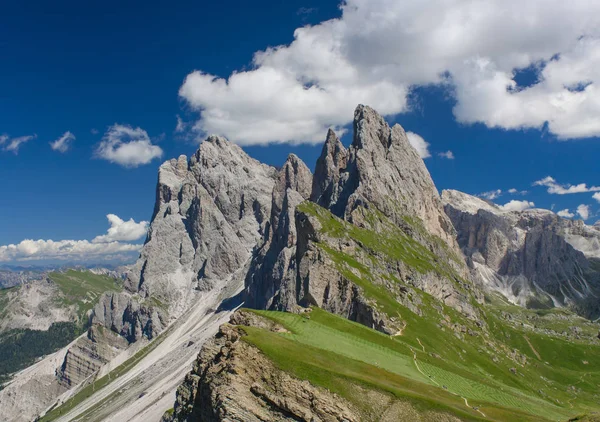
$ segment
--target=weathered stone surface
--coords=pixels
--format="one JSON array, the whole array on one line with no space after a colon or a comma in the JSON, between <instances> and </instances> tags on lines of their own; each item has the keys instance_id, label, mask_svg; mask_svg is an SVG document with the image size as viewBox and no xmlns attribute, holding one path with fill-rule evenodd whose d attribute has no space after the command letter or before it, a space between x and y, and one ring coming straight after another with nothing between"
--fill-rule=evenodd
<instances>
[{"instance_id":1,"label":"weathered stone surface","mask_svg":"<svg viewBox=\"0 0 600 422\"><path fill-rule=\"evenodd\" d=\"M339 200L340 176L340 172L346 168L348 159L348 152L334 132L331 128L328 132L321 154L316 163L315 172L310 200L326 208Z\"/></svg>"},{"instance_id":2,"label":"weathered stone surface","mask_svg":"<svg viewBox=\"0 0 600 422\"><path fill-rule=\"evenodd\" d=\"M313 177L310 200L356 226L367 228L375 234L388 235L390 227L383 224L372 225L366 214L380 213L403 234L417 241L438 259L447 263L451 270L445 274L416 271L401 261L396 262L391 272L395 277L429 293L449 305L472 317L476 315L467 291L471 287L468 280L469 272L455 238L455 230L444 212L440 198L422 159L410 144L403 129L398 124L391 129L382 117L369 107L358 106L355 113L353 143L347 151L333 132L329 131ZM338 238L319 238L313 227L318 221L305 213L300 218L296 215L296 228L297 246L293 258L288 238L287 249L275 248L276 253L262 254L271 265L261 268L255 265L246 284L248 295L247 305L260 308L292 310L296 304L318 306L386 332L396 328L369 303L358 286L342 274L327 255L314 244L321 243L334 250L362 249L360 245L348 238L345 247ZM381 276L370 260L364 264ZM383 282L384 278L373 276L373 282ZM279 208L274 202L272 208L275 217ZM295 284L295 299L290 292ZM286 217L285 221L293 222L292 218ZM394 290L394 285L384 287ZM278 259L282 250L283 259Z\"/></svg>"},{"instance_id":3,"label":"weathered stone surface","mask_svg":"<svg viewBox=\"0 0 600 422\"><path fill-rule=\"evenodd\" d=\"M205 344L192 370L178 390L173 415L164 419L178 422L189 421L238 421L242 422L275 421L356 421L360 420L352 406L342 398L324 389L313 386L308 382L297 379L280 370L256 348L240 340L242 333L235 327L225 323L214 339ZM241 316L237 319L246 324L258 323L261 328L268 328L258 318ZM273 329L279 330L274 324Z\"/></svg>"},{"instance_id":4,"label":"weathered stone surface","mask_svg":"<svg viewBox=\"0 0 600 422\"><path fill-rule=\"evenodd\" d=\"M506 212L493 204L457 191L443 191L443 198L446 210L458 232L458 241L476 278L486 287L501 293L514 303L524 306L568 306L588 317L597 315L600 310L597 299L600 288L600 275L582 252L575 249L567 240L569 236L583 235L592 230L584 227L582 223L563 219L550 211L537 209L518 212Z\"/></svg>"},{"instance_id":5,"label":"weathered stone surface","mask_svg":"<svg viewBox=\"0 0 600 422\"><path fill-rule=\"evenodd\" d=\"M96 308L94 321L103 324L134 341L144 335L150 338L158 333L168 321L182 314L198 296L196 292L211 289L215 280L226 278L244 265L256 244L264 234L268 218L271 214L271 196L276 177L276 170L251 158L239 147L220 137L212 136L201 144L197 152L189 160L184 156L165 162L159 169L155 208L147 238L138 260L129 273L125 284L127 292L119 296L105 296ZM164 306L149 308L147 304L150 297Z\"/></svg>"},{"instance_id":6,"label":"weathered stone surface","mask_svg":"<svg viewBox=\"0 0 600 422\"><path fill-rule=\"evenodd\" d=\"M57 372L59 382L67 388L71 388L79 384L98 371L101 367L127 348L128 343L124 338L100 325L93 325L88 331L87 337L82 337L77 340L74 345L70 347L66 354L62 365Z\"/></svg>"},{"instance_id":7,"label":"weathered stone surface","mask_svg":"<svg viewBox=\"0 0 600 422\"><path fill-rule=\"evenodd\" d=\"M337 159L340 176L335 174L334 168L324 173L329 179L330 185L335 184L339 185L339 195L334 195L331 202L323 205L339 216L348 218L356 207L365 202L371 203L381 212L396 222L403 222L406 215L421 220L426 230L446 242L450 248L457 250L454 228L444 212L439 195L423 161L409 141L403 128L396 124L392 129L376 111L367 106L359 105L355 111L353 127L354 131L353 142L349 149L347 163L344 169L341 165L343 158ZM325 181L315 178L317 187L326 185ZM320 160L328 162L329 148ZM327 191L332 188L326 187L319 190ZM340 151L339 156L345 155Z\"/></svg>"},{"instance_id":8,"label":"weathered stone surface","mask_svg":"<svg viewBox=\"0 0 600 422\"><path fill-rule=\"evenodd\" d=\"M253 258L246 280L246 306L262 309L268 309L291 310L296 304L296 240L297 236L294 215L296 206L310 196L312 181L312 174L306 165L296 156L292 154L288 158L278 174L272 194L271 216L266 231L264 242Z\"/></svg>"}]
</instances>

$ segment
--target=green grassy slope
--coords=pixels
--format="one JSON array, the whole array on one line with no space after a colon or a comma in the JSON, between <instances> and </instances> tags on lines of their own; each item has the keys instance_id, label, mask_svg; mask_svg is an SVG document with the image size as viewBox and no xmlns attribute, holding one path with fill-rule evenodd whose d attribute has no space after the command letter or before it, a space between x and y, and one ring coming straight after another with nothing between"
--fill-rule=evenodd
<instances>
[{"instance_id":1,"label":"green grassy slope","mask_svg":"<svg viewBox=\"0 0 600 422\"><path fill-rule=\"evenodd\" d=\"M425 324L425 330L407 328L402 336L388 336L316 308L310 314L302 315L268 311L253 311L283 325L291 333L277 333L244 326L244 340L256 346L281 368L295 376L331 390L356 403L368 416L373 410L354 395L352 385L380 390L412 403L421 411L436 410L451 413L465 420L487 419L496 420L565 420L578 414L592 411L599 406L596 395L600 372L581 369L577 361L582 353L598 362L600 357L600 346L589 346L575 356L567 357L577 348L568 343L552 339L552 350L547 356L548 364L531 363L517 369L517 373L510 372L510 362L495 363L478 349L477 343L465 342L453 335L438 329L437 336L432 337ZM523 332L512 331L514 337L527 335L534 345L546 352L544 340ZM542 376L552 385L544 394L538 392L543 386ZM568 360L566 368L563 364L566 356ZM576 390L568 388L573 384Z\"/></svg>"},{"instance_id":2,"label":"green grassy slope","mask_svg":"<svg viewBox=\"0 0 600 422\"><path fill-rule=\"evenodd\" d=\"M322 236L312 245L329 257L339 272L359 287L368 301L403 327L396 336L390 337L317 309L312 310L309 319L293 314L257 311L285 326L292 334L272 333L248 327L246 340L258 347L281 368L352 399L350 383L368 385L403 398L410 398L426 408L439 406L462 417L502 420L565 420L578 414L593 412L600 408L600 343L593 334L599 326L563 310L525 310L496 297L483 306L471 299L480 316L478 320L470 319L418 289L409 289L408 298L400 299L394 286L411 286L399 278L395 263L399 261L421 273L432 272L445 277L468 294L465 282L448 263L417 242L374 209L363 211L366 227L358 227L339 219L314 203L304 202L297 209L318 219ZM357 246L340 250L339 244L353 244ZM577 327L577 336L566 335ZM410 224L418 229L419 225L412 220Z\"/></svg>"}]
</instances>

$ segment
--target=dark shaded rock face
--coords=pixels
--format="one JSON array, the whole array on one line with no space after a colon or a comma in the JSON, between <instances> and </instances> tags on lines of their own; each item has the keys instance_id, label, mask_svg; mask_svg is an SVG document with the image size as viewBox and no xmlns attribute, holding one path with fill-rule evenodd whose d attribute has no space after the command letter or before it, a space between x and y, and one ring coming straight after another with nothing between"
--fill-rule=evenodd
<instances>
[{"instance_id":1,"label":"dark shaded rock face","mask_svg":"<svg viewBox=\"0 0 600 422\"><path fill-rule=\"evenodd\" d=\"M467 259L475 278L488 288L501 293L514 303L530 307L567 306L588 317L598 315L599 310L598 297L600 290L600 275L593 267L587 257L568 242L569 236L583 236L586 232L581 223L563 219L548 210L530 210L519 212L506 212L494 205L458 191L444 191L443 196L446 211L458 232L458 241Z\"/></svg>"},{"instance_id":2,"label":"dark shaded rock face","mask_svg":"<svg viewBox=\"0 0 600 422\"><path fill-rule=\"evenodd\" d=\"M280 310L291 309L296 303L296 247L297 235L294 214L296 206L308 198L310 194L312 181L312 174L305 164L295 155L290 155L278 174L272 194L271 216L267 225L264 242L254 255L246 280L246 306L262 309L276 309Z\"/></svg>"}]
</instances>

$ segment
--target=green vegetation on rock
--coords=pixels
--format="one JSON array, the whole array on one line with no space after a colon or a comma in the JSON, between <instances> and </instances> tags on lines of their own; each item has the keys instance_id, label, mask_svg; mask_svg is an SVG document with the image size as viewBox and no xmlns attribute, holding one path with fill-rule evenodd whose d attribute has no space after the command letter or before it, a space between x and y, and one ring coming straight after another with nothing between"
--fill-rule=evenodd
<instances>
[{"instance_id":1,"label":"green vegetation on rock","mask_svg":"<svg viewBox=\"0 0 600 422\"><path fill-rule=\"evenodd\" d=\"M86 313L91 310L103 293L110 291L121 291L123 287L121 282L116 279L105 275L98 275L88 271L68 270L64 272L53 272L49 274L49 278L58 286L61 292L61 297L57 300L62 304L66 306L76 305L77 309L77 314L81 322L85 322Z\"/></svg>"}]
</instances>

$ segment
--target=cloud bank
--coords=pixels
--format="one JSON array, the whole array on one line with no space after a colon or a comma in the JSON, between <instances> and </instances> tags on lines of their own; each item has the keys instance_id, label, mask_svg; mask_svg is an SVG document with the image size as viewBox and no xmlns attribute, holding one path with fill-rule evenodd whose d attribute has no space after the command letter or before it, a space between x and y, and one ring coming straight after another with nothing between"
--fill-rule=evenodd
<instances>
[{"instance_id":1,"label":"cloud bank","mask_svg":"<svg viewBox=\"0 0 600 422\"><path fill-rule=\"evenodd\" d=\"M470 124L478 123L505 129L544 128L561 139L600 136L600 91L600 3L587 0L532 0L525 2L514 0L471 1L467 0L348 0L340 4L342 17L296 29L292 44L267 48L254 54L250 68L221 77L198 70L188 74L178 93L200 116L195 127L200 133L220 133L241 144L257 144L273 142L322 142L329 126L338 129L351 121L353 108L359 103L368 104L384 115L392 115L409 110L408 97L414 87L432 85L445 86L456 102L453 112L458 122ZM538 80L532 86L520 86L515 75L527 68Z\"/></svg>"},{"instance_id":2,"label":"cloud bank","mask_svg":"<svg viewBox=\"0 0 600 422\"><path fill-rule=\"evenodd\" d=\"M600 187L596 186L587 187L586 183L582 183L577 185L565 184L561 184L557 183L555 179L550 176L544 178L533 183L533 186L543 186L548 188L547 192L551 194L556 194L560 195L580 193L593 192L600 191Z\"/></svg>"},{"instance_id":3,"label":"cloud bank","mask_svg":"<svg viewBox=\"0 0 600 422\"><path fill-rule=\"evenodd\" d=\"M113 214L106 215L111 226L105 235L95 237L92 241L84 240L62 240L58 241L41 239L37 240L26 239L17 244L12 244L0 246L0 262L38 261L43 260L70 260L82 262L118 260L132 260L141 248L141 244L125 243L137 240L145 236L148 226L148 222L144 221L137 223L132 219L125 221Z\"/></svg>"}]
</instances>

